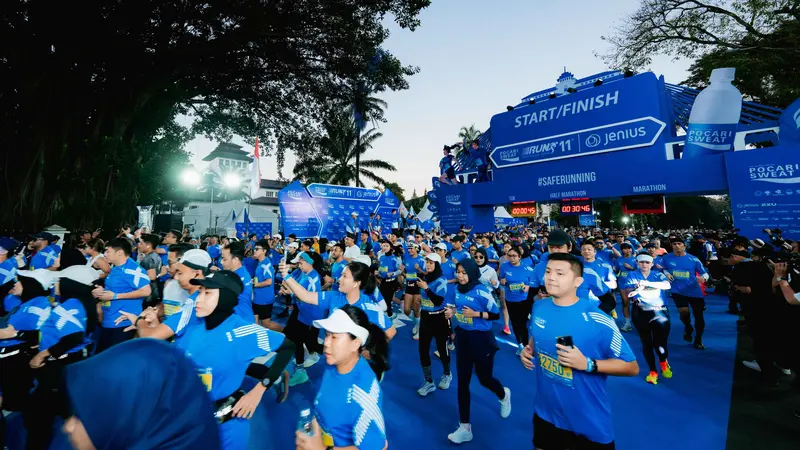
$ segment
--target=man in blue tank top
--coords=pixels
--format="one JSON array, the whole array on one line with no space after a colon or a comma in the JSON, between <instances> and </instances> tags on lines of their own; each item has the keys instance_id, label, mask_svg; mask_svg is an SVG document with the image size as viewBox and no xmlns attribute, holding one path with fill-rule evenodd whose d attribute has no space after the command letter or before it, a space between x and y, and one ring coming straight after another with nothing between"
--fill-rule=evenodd
<instances>
[{"instance_id":1,"label":"man in blue tank top","mask_svg":"<svg viewBox=\"0 0 800 450\"><path fill-rule=\"evenodd\" d=\"M573 448L614 449L613 424L609 397L606 388L606 376L636 376L639 370L635 357L612 318L597 308L597 304L588 298L577 296L577 289L583 282L583 265L579 259L569 254L553 252L548 259L545 277L546 290L551 297L536 301L531 314L529 343L520 355L523 365L530 370L536 369L537 396L534 409L534 447L543 450L559 450Z\"/></svg>"}]
</instances>

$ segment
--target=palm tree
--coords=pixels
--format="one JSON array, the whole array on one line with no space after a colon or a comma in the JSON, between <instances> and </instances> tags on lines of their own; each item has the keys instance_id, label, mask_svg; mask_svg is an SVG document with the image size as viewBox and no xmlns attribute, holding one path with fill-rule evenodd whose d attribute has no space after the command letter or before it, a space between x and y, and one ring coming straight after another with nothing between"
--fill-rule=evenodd
<instances>
[{"instance_id":1,"label":"palm tree","mask_svg":"<svg viewBox=\"0 0 800 450\"><path fill-rule=\"evenodd\" d=\"M355 120L346 112L340 112L333 115L324 125L326 135L319 142L319 151L313 152L315 156L298 162L294 169L294 175L296 179L303 179L306 183L313 182L320 182L329 184L350 185L352 181L359 187L365 187L359 178L362 176L376 183L386 185L386 181L372 170L379 169L390 171L397 171L394 166L384 161L378 160L361 161L360 157L370 149L375 141L383 135L373 128L363 133L358 132Z\"/></svg>"},{"instance_id":2,"label":"palm tree","mask_svg":"<svg viewBox=\"0 0 800 450\"><path fill-rule=\"evenodd\" d=\"M386 102L378 98L371 95L371 88L362 83L358 83L358 87L352 90L352 105L351 105L353 116L357 131L356 140L356 146L360 147L363 129L365 129L367 122L371 122L375 127L380 122L386 121L383 117L384 110L387 106ZM361 185L360 178L360 155L356 153L355 160L356 185Z\"/></svg>"},{"instance_id":3,"label":"palm tree","mask_svg":"<svg viewBox=\"0 0 800 450\"><path fill-rule=\"evenodd\" d=\"M482 132L476 128L474 124L473 124L468 127L462 126L458 134L459 139L463 141L465 146L469 146L471 143L473 141L480 138L482 134Z\"/></svg>"}]
</instances>

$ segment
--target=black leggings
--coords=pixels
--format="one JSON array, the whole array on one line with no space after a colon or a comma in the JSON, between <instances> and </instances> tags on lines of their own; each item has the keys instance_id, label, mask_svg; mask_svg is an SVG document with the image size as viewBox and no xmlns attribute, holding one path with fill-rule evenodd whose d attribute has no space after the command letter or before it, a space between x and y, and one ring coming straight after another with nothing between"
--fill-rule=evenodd
<instances>
[{"instance_id":1,"label":"black leggings","mask_svg":"<svg viewBox=\"0 0 800 450\"><path fill-rule=\"evenodd\" d=\"M694 328L695 334L694 343L702 343L702 339L705 326L704 314L705 304L705 299L685 296L678 294L672 294L674 300L679 309L680 320L684 325L687 330L692 327L691 319L689 314L688 307L691 307L691 312L694 317ZM683 311L680 311L681 308L687 308Z\"/></svg>"},{"instance_id":2,"label":"black leggings","mask_svg":"<svg viewBox=\"0 0 800 450\"><path fill-rule=\"evenodd\" d=\"M658 356L659 362L663 362L667 361L668 355L668 338L670 331L670 322L668 310L665 308L661 310L643 310L639 305L632 305L632 321L639 335L642 344L644 356L650 372L656 372L656 367L654 353Z\"/></svg>"},{"instance_id":3,"label":"black leggings","mask_svg":"<svg viewBox=\"0 0 800 450\"><path fill-rule=\"evenodd\" d=\"M20 344L20 345L3 348L0 353L5 354L17 353L7 357L0 359L0 386L3 398L2 409L9 411L22 411L28 402L30 392L33 387L33 372L29 365L29 363L35 351L29 349L27 344Z\"/></svg>"},{"instance_id":4,"label":"black leggings","mask_svg":"<svg viewBox=\"0 0 800 450\"><path fill-rule=\"evenodd\" d=\"M607 314L610 315L616 306L616 298L612 291L609 291L599 297L600 303L599 308Z\"/></svg>"},{"instance_id":5,"label":"black leggings","mask_svg":"<svg viewBox=\"0 0 800 450\"><path fill-rule=\"evenodd\" d=\"M513 302L506 300L506 307L508 311L514 334L518 343L518 344L527 345L529 340L528 323L528 318L531 313L533 302L529 297L528 299L518 302Z\"/></svg>"},{"instance_id":6,"label":"black leggings","mask_svg":"<svg viewBox=\"0 0 800 450\"><path fill-rule=\"evenodd\" d=\"M387 315L393 316L393 301L394 293L398 290L399 286L398 280L387 281L383 280L380 284L378 288L386 303L387 307Z\"/></svg>"},{"instance_id":7,"label":"black leggings","mask_svg":"<svg viewBox=\"0 0 800 450\"><path fill-rule=\"evenodd\" d=\"M443 312L432 314L426 311L422 311L421 316L418 345L421 364L426 381L432 382L431 369L430 344L435 337L437 347L443 367L444 375L450 374L450 355L447 346L450 330L447 320Z\"/></svg>"},{"instance_id":8,"label":"black leggings","mask_svg":"<svg viewBox=\"0 0 800 450\"><path fill-rule=\"evenodd\" d=\"M505 392L502 385L493 375L494 356L498 348L492 331L473 331L456 328L456 337L458 344L456 348L458 381L458 395L459 419L461 423L470 423L470 406L471 398L470 389L473 367L481 385L493 392L501 400L505 398Z\"/></svg>"},{"instance_id":9,"label":"black leggings","mask_svg":"<svg viewBox=\"0 0 800 450\"><path fill-rule=\"evenodd\" d=\"M285 336L295 343L295 362L299 365L304 364L304 353L303 344L307 348L310 353L316 353L321 354L323 351L323 345L318 343L318 338L319 330L312 325L308 325L304 324L298 320L299 308L295 306L287 322L284 332Z\"/></svg>"}]
</instances>

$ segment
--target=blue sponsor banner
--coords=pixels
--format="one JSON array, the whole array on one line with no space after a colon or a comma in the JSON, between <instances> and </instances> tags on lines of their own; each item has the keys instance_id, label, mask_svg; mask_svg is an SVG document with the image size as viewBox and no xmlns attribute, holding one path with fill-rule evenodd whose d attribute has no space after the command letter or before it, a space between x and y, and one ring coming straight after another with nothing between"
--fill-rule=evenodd
<instances>
[{"instance_id":1,"label":"blue sponsor banner","mask_svg":"<svg viewBox=\"0 0 800 450\"><path fill-rule=\"evenodd\" d=\"M235 228L238 236L246 240L249 233L255 233L260 240L266 235L272 235L272 228L273 224L270 222L250 222L248 225L244 222L235 223Z\"/></svg>"},{"instance_id":2,"label":"blue sponsor banner","mask_svg":"<svg viewBox=\"0 0 800 450\"><path fill-rule=\"evenodd\" d=\"M435 203L438 201L438 197L435 190L432 190L427 192L427 196L431 203Z\"/></svg>"},{"instance_id":3,"label":"blue sponsor banner","mask_svg":"<svg viewBox=\"0 0 800 450\"><path fill-rule=\"evenodd\" d=\"M518 226L524 226L528 224L528 220L524 218L515 218L495 217L495 227Z\"/></svg>"},{"instance_id":4,"label":"blue sponsor banner","mask_svg":"<svg viewBox=\"0 0 800 450\"><path fill-rule=\"evenodd\" d=\"M362 229L367 229L370 213L381 214L381 229L389 231L393 219L392 210L399 209L400 203L390 190L381 191L373 189L317 184L311 184L306 188L296 180L278 193L281 215L281 224L284 234L296 234L299 238L318 236L334 240L341 239L345 235L353 213L357 214L357 225Z\"/></svg>"},{"instance_id":5,"label":"blue sponsor banner","mask_svg":"<svg viewBox=\"0 0 800 450\"><path fill-rule=\"evenodd\" d=\"M585 227L595 226L596 225L595 216L592 214L583 214L579 215L579 225Z\"/></svg>"},{"instance_id":6,"label":"blue sponsor banner","mask_svg":"<svg viewBox=\"0 0 800 450\"><path fill-rule=\"evenodd\" d=\"M795 145L752 150L731 152L725 155L734 226L742 230L738 233L751 239L757 238L768 239L764 229L781 228L785 239L800 240L800 145Z\"/></svg>"}]
</instances>

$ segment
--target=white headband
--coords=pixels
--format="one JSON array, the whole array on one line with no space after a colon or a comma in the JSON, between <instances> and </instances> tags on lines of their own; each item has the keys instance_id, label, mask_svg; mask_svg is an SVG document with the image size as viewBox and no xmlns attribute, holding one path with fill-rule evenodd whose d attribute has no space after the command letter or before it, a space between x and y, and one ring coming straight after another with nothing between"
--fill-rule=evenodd
<instances>
[{"instance_id":1,"label":"white headband","mask_svg":"<svg viewBox=\"0 0 800 450\"><path fill-rule=\"evenodd\" d=\"M652 263L654 260L650 255L646 254L641 254L637 256L637 262L641 262L644 261Z\"/></svg>"}]
</instances>

